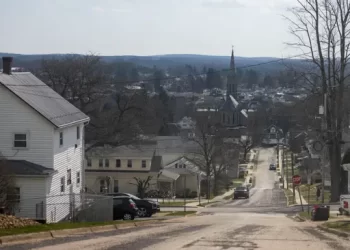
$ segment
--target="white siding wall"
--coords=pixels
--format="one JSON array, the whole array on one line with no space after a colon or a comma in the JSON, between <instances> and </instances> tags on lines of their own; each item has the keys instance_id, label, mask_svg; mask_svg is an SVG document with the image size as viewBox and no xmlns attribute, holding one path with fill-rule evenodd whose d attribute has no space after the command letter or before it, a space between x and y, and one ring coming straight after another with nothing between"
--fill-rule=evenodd
<instances>
[{"instance_id":1,"label":"white siding wall","mask_svg":"<svg viewBox=\"0 0 350 250\"><path fill-rule=\"evenodd\" d=\"M150 189L156 189L157 177L157 173L125 173L121 172L115 173L117 172L111 173L95 173L87 172L85 177L86 179L86 185L89 189L98 194L100 193L100 180L107 176L111 177L112 181L110 185L110 189L109 192L113 192L113 187L114 185L113 180L118 180L119 192L130 193L136 195L137 193L137 186L130 184L131 183L135 183L134 177L145 179L149 176L152 176L151 184ZM163 180L160 177L159 181Z\"/></svg>"},{"instance_id":2,"label":"white siding wall","mask_svg":"<svg viewBox=\"0 0 350 250\"><path fill-rule=\"evenodd\" d=\"M86 165L86 169L93 169L98 170L96 169L110 170L131 171L150 171L151 164L151 160L153 160L149 157L128 157L130 158L123 156L118 157L112 156L103 156L99 157L93 156L87 156L87 158L91 159L91 167L87 166ZM102 167L99 166L99 160L102 159L104 164L106 159L110 160L109 161L109 167L105 167L105 165ZM117 168L116 165L116 160L119 159L121 163L121 166ZM130 169L127 165L129 158L132 162L132 166ZM142 169L142 160L146 160L146 167Z\"/></svg>"},{"instance_id":3,"label":"white siding wall","mask_svg":"<svg viewBox=\"0 0 350 250\"><path fill-rule=\"evenodd\" d=\"M25 160L51 168L53 167L53 145L52 143L53 125L44 118L20 99L5 88L0 85L0 129L0 151L3 156L11 156L11 159ZM28 133L29 137L29 145L28 149L22 149L18 150L13 148L14 138L14 133L19 133Z\"/></svg>"},{"instance_id":4,"label":"white siding wall","mask_svg":"<svg viewBox=\"0 0 350 250\"><path fill-rule=\"evenodd\" d=\"M22 177L16 177L14 181L16 187L20 188L20 202L15 212L16 216L30 218L36 218L36 204L43 202L45 203L45 189L46 179L42 177L36 177L38 178L32 177L30 178L26 177L20 178Z\"/></svg>"},{"instance_id":5,"label":"white siding wall","mask_svg":"<svg viewBox=\"0 0 350 250\"><path fill-rule=\"evenodd\" d=\"M83 173L83 151L82 147L83 143L83 124L80 124L80 139L77 139L77 126L68 127L61 130L55 130L53 136L54 160L54 168L57 172L49 180L47 193L49 197L48 200L47 212L48 222L56 222L61 220L69 214L71 202L77 203L79 199L79 194L82 187ZM62 193L60 189L61 182L61 177L65 177L65 189ZM71 184L67 185L67 170L71 169ZM60 147L60 139L59 141L60 132L63 132L63 145ZM77 172L80 172L80 184L77 183Z\"/></svg>"}]
</instances>

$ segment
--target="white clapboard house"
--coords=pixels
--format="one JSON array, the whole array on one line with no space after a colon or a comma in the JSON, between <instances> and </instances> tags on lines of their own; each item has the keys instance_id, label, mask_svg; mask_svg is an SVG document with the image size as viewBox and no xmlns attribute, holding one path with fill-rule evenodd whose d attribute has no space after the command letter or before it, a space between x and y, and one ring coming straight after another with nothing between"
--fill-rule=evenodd
<instances>
[{"instance_id":1,"label":"white clapboard house","mask_svg":"<svg viewBox=\"0 0 350 250\"><path fill-rule=\"evenodd\" d=\"M12 199L16 198L15 215L25 217L43 220L47 222L57 222L65 219L71 210L72 199L79 198L83 186L84 134L84 127L89 121L89 117L82 112L29 72L11 72L12 57L3 57L3 70L0 76L0 150L3 159L2 164L7 164L9 171L14 177L15 192L10 195Z\"/></svg>"}]
</instances>

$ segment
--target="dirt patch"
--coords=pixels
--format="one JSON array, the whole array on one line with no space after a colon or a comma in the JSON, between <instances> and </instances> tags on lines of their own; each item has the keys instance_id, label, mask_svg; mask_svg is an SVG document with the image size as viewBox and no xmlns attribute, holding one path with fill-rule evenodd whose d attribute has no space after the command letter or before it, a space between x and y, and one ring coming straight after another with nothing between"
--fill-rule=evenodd
<instances>
[{"instance_id":1,"label":"dirt patch","mask_svg":"<svg viewBox=\"0 0 350 250\"><path fill-rule=\"evenodd\" d=\"M39 223L30 219L23 218L19 218L14 216L2 215L0 215L0 229L8 229L24 227L29 226L38 225Z\"/></svg>"}]
</instances>

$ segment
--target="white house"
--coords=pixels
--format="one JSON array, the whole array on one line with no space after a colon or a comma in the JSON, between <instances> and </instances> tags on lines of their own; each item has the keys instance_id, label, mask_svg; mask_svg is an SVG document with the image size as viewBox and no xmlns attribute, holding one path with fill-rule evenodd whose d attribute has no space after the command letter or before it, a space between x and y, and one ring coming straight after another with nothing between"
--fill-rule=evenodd
<instances>
[{"instance_id":1,"label":"white house","mask_svg":"<svg viewBox=\"0 0 350 250\"><path fill-rule=\"evenodd\" d=\"M86 176L86 186L89 192L97 194L123 192L137 195L138 193L136 183L134 177L144 180L150 176L152 177L150 189L156 189L157 176L162 166L161 157L156 157L154 153L156 145L154 144L131 146L133 145L116 147L97 147L89 149L86 155L87 160L85 172Z\"/></svg>"},{"instance_id":2,"label":"white house","mask_svg":"<svg viewBox=\"0 0 350 250\"><path fill-rule=\"evenodd\" d=\"M83 162L84 156L84 125L89 122L89 117L82 112L29 72L11 73L12 57L3 57L3 71L0 75L0 152L5 159L11 172L15 175L16 197L18 203L14 212L18 216L40 219L49 222L56 222L68 217L72 202L78 199L84 182Z\"/></svg>"}]
</instances>

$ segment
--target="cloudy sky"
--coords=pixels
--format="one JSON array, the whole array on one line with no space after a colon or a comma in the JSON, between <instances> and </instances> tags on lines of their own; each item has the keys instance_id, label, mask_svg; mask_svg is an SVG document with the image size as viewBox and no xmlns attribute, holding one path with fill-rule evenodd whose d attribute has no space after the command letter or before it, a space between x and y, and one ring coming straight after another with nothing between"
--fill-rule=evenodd
<instances>
[{"instance_id":1,"label":"cloudy sky","mask_svg":"<svg viewBox=\"0 0 350 250\"><path fill-rule=\"evenodd\" d=\"M267 56L281 57L299 53L284 44L292 39L288 32L288 24L282 16L286 13L286 8L297 1L293 0L54 0L0 0L2 12L0 26L0 52L6 52L32 54L37 53L86 53L91 52L103 55L148 55L171 54L195 54L228 55L233 44L237 55L250 57Z\"/></svg>"}]
</instances>

